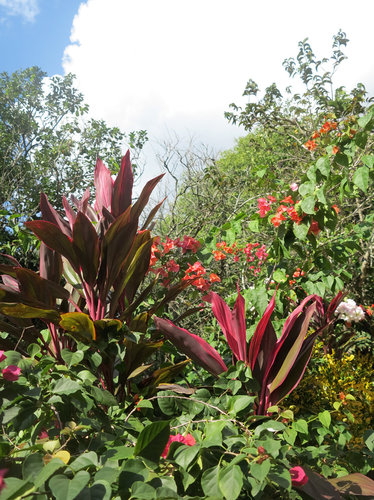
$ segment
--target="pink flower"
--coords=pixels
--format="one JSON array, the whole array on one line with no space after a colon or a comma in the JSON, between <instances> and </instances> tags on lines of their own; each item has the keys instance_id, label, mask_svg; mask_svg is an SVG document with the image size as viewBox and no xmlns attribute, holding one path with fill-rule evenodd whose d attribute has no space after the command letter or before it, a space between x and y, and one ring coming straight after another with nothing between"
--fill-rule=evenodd
<instances>
[{"instance_id":1,"label":"pink flower","mask_svg":"<svg viewBox=\"0 0 374 500\"><path fill-rule=\"evenodd\" d=\"M9 469L0 469L0 493L6 485L3 478L8 470Z\"/></svg>"},{"instance_id":2,"label":"pink flower","mask_svg":"<svg viewBox=\"0 0 374 500\"><path fill-rule=\"evenodd\" d=\"M14 365L10 365L2 370L3 375L4 379L8 380L9 381L14 381L18 380L21 370L20 368Z\"/></svg>"},{"instance_id":3,"label":"pink flower","mask_svg":"<svg viewBox=\"0 0 374 500\"><path fill-rule=\"evenodd\" d=\"M271 210L271 208L270 206L272 202L267 200L266 198L260 198L257 200L258 202L259 213L261 218L265 217L267 212Z\"/></svg>"},{"instance_id":4,"label":"pink flower","mask_svg":"<svg viewBox=\"0 0 374 500\"><path fill-rule=\"evenodd\" d=\"M189 236L184 235L183 241L180 246L182 247L182 254L186 253L187 250L191 250L195 254L200 247L201 247L201 243L193 238Z\"/></svg>"},{"instance_id":5,"label":"pink flower","mask_svg":"<svg viewBox=\"0 0 374 500\"><path fill-rule=\"evenodd\" d=\"M298 185L297 183L293 183L290 185L290 189L293 191L297 191L298 189Z\"/></svg>"},{"instance_id":6,"label":"pink flower","mask_svg":"<svg viewBox=\"0 0 374 500\"><path fill-rule=\"evenodd\" d=\"M289 470L291 476L292 486L296 486L296 487L305 485L308 481L308 478L305 472L302 467L298 466L295 466Z\"/></svg>"},{"instance_id":7,"label":"pink flower","mask_svg":"<svg viewBox=\"0 0 374 500\"><path fill-rule=\"evenodd\" d=\"M193 446L196 442L194 438L191 434L186 434L188 435L184 436L180 434L175 434L177 435L171 435L170 434L169 439L163 452L161 456L166 459L170 446L171 442L180 442L184 444L189 446Z\"/></svg>"},{"instance_id":8,"label":"pink flower","mask_svg":"<svg viewBox=\"0 0 374 500\"><path fill-rule=\"evenodd\" d=\"M3 350L0 350L0 362L1 362L6 359L6 355L5 357L4 352Z\"/></svg>"}]
</instances>

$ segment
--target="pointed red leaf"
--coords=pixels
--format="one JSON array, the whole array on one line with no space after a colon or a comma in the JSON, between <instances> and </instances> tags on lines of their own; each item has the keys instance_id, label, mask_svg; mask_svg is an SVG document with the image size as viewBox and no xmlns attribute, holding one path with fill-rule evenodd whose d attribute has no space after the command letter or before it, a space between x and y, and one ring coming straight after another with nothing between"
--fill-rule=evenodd
<instances>
[{"instance_id":1,"label":"pointed red leaf","mask_svg":"<svg viewBox=\"0 0 374 500\"><path fill-rule=\"evenodd\" d=\"M66 257L76 270L79 270L78 260L74 251L71 238L62 232L58 226L50 222L44 221L31 221L25 223L26 227L32 230L36 236L48 246L48 247Z\"/></svg>"},{"instance_id":2,"label":"pointed red leaf","mask_svg":"<svg viewBox=\"0 0 374 500\"><path fill-rule=\"evenodd\" d=\"M82 212L78 212L73 228L73 247L79 261L80 266L82 270L84 278L88 285L93 286L95 282L98 270L100 250L99 243L99 238L93 225L87 217Z\"/></svg>"},{"instance_id":3,"label":"pointed red leaf","mask_svg":"<svg viewBox=\"0 0 374 500\"><path fill-rule=\"evenodd\" d=\"M189 357L198 364L214 375L218 375L228 369L222 359L216 350L212 347L204 340L196 335L191 333L184 329L178 327L168 320L155 317L154 319L157 329L165 335L178 349Z\"/></svg>"},{"instance_id":4,"label":"pointed red leaf","mask_svg":"<svg viewBox=\"0 0 374 500\"><path fill-rule=\"evenodd\" d=\"M132 208L131 213L131 217L138 219L144 208L147 204L150 196L155 187L165 174L161 174L147 182L142 191L138 199Z\"/></svg>"},{"instance_id":5,"label":"pointed red leaf","mask_svg":"<svg viewBox=\"0 0 374 500\"><path fill-rule=\"evenodd\" d=\"M113 181L109 169L105 166L100 158L98 158L96 164L94 177L94 181L96 193L95 210L100 213L102 212L102 207L104 207L110 211L111 207L112 199Z\"/></svg>"},{"instance_id":6,"label":"pointed red leaf","mask_svg":"<svg viewBox=\"0 0 374 500\"><path fill-rule=\"evenodd\" d=\"M43 242L41 242L39 255L40 253L39 271L40 277L59 283L61 279L63 266L62 265L62 260L60 254L46 246Z\"/></svg>"},{"instance_id":7,"label":"pointed red leaf","mask_svg":"<svg viewBox=\"0 0 374 500\"><path fill-rule=\"evenodd\" d=\"M246 333L245 322L244 299L238 291L238 297L232 312L223 299L219 295L214 292L211 293L211 297L212 311L218 322L236 359L242 361L247 362L246 351Z\"/></svg>"},{"instance_id":8,"label":"pointed red leaf","mask_svg":"<svg viewBox=\"0 0 374 500\"><path fill-rule=\"evenodd\" d=\"M263 336L272 334L271 328L267 328L270 318L275 306L275 302L276 290L273 296L268 305L262 317L257 326L253 336L250 343L248 359L251 370L253 371L260 348L263 340Z\"/></svg>"},{"instance_id":9,"label":"pointed red leaf","mask_svg":"<svg viewBox=\"0 0 374 500\"><path fill-rule=\"evenodd\" d=\"M63 204L67 218L68 218L71 230L72 230L75 221L76 215L76 213L75 212L67 200L65 196L63 196Z\"/></svg>"},{"instance_id":10,"label":"pointed red leaf","mask_svg":"<svg viewBox=\"0 0 374 500\"><path fill-rule=\"evenodd\" d=\"M128 150L126 154L122 159L120 169L114 183L113 188L112 197L111 212L114 217L118 217L122 213L131 205L132 197L133 179L133 175L131 163L130 158L130 151Z\"/></svg>"},{"instance_id":11,"label":"pointed red leaf","mask_svg":"<svg viewBox=\"0 0 374 500\"><path fill-rule=\"evenodd\" d=\"M43 193L41 193L40 198L40 206L43 220L55 224L66 236L71 237L71 231L69 225L58 213L52 206L49 202L47 196Z\"/></svg>"}]
</instances>

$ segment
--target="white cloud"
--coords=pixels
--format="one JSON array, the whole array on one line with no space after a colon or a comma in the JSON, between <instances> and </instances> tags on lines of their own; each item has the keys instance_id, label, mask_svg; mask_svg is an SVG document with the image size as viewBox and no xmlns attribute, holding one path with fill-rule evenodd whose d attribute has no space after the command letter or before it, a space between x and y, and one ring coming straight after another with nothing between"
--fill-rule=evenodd
<instances>
[{"instance_id":1,"label":"white cloud","mask_svg":"<svg viewBox=\"0 0 374 500\"><path fill-rule=\"evenodd\" d=\"M339 4L317 0L309 4L298 0L254 2L247 0L138 0L89 0L81 5L72 25L71 44L66 48L63 65L66 72L77 74L77 85L84 94L94 114L126 130L147 129L152 136L159 139L172 129L182 136L191 135L219 149L228 148L233 144L233 137L244 134L226 122L223 115L230 103L239 101L248 78L253 78L263 89L275 81L280 85L290 84L281 63L283 59L297 53L297 42L308 37L316 53L321 57L330 54L333 34L342 28L351 40L347 50L349 60L338 73L338 82L350 88L361 80L371 79L369 87L374 94L374 60L369 55L373 53L372 20L374 16L374 1L362 0L353 8L350 0L340 0Z\"/></svg>"},{"instance_id":2,"label":"white cloud","mask_svg":"<svg viewBox=\"0 0 374 500\"><path fill-rule=\"evenodd\" d=\"M0 7L4 7L6 15L16 16L20 16L24 18L27 22L33 22L35 18L39 11L38 6L37 0L0 0Z\"/></svg>"}]
</instances>

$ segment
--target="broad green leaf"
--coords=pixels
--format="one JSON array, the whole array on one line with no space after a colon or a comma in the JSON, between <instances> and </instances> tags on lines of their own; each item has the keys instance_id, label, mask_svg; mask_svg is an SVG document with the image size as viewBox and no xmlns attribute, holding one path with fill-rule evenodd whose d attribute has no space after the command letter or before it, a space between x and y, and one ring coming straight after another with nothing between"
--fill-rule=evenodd
<instances>
[{"instance_id":1,"label":"broad green leaf","mask_svg":"<svg viewBox=\"0 0 374 500\"><path fill-rule=\"evenodd\" d=\"M293 430L294 429L298 432L303 434L308 435L308 426L307 422L303 419L299 419L292 423Z\"/></svg>"},{"instance_id":2,"label":"broad green leaf","mask_svg":"<svg viewBox=\"0 0 374 500\"><path fill-rule=\"evenodd\" d=\"M240 494L242 489L243 483L243 475L242 471L238 465L231 466L229 465L219 470L218 476L218 480L219 488L224 496L225 500L236 500Z\"/></svg>"},{"instance_id":3,"label":"broad green leaf","mask_svg":"<svg viewBox=\"0 0 374 500\"><path fill-rule=\"evenodd\" d=\"M313 182L307 182L300 185L299 190L300 195L304 197L304 196L313 194L313 193L315 189L315 183Z\"/></svg>"},{"instance_id":4,"label":"broad green leaf","mask_svg":"<svg viewBox=\"0 0 374 500\"><path fill-rule=\"evenodd\" d=\"M86 314L78 312L73 312L69 313L61 314L61 320L59 324L65 330L76 340L84 342L89 342L96 339L96 333L95 329L94 324L90 317Z\"/></svg>"},{"instance_id":5,"label":"broad green leaf","mask_svg":"<svg viewBox=\"0 0 374 500\"><path fill-rule=\"evenodd\" d=\"M307 196L301 201L300 205L301 209L307 214L309 214L313 215L315 212L314 208L315 206L315 201L314 196Z\"/></svg>"},{"instance_id":6,"label":"broad green leaf","mask_svg":"<svg viewBox=\"0 0 374 500\"><path fill-rule=\"evenodd\" d=\"M10 477L9 479L5 478L5 483L6 487L2 490L1 495L1 500L16 500L24 498L30 493L35 490L35 486L31 483L17 478Z\"/></svg>"},{"instance_id":7,"label":"broad green leaf","mask_svg":"<svg viewBox=\"0 0 374 500\"><path fill-rule=\"evenodd\" d=\"M276 283L285 282L287 279L286 275L286 271L283 269L276 269L274 273L273 274L273 278Z\"/></svg>"},{"instance_id":8,"label":"broad green leaf","mask_svg":"<svg viewBox=\"0 0 374 500\"><path fill-rule=\"evenodd\" d=\"M29 482L33 482L34 480L43 468L44 464L43 459L43 455L38 453L34 453L27 456L24 461L22 467L22 476L24 480Z\"/></svg>"},{"instance_id":9,"label":"broad green leaf","mask_svg":"<svg viewBox=\"0 0 374 500\"><path fill-rule=\"evenodd\" d=\"M90 474L86 471L81 470L75 474L75 476L71 479L64 475L59 474L51 478L48 484L56 500L71 500L75 499L88 483L90 479Z\"/></svg>"},{"instance_id":10,"label":"broad green leaf","mask_svg":"<svg viewBox=\"0 0 374 500\"><path fill-rule=\"evenodd\" d=\"M201 478L201 485L205 495L208 496L220 498L222 497L222 494L218 484L219 466L215 466L204 471Z\"/></svg>"},{"instance_id":11,"label":"broad green leaf","mask_svg":"<svg viewBox=\"0 0 374 500\"><path fill-rule=\"evenodd\" d=\"M53 389L53 393L59 395L69 395L81 390L83 389L79 383L68 378L63 377L57 381Z\"/></svg>"},{"instance_id":12,"label":"broad green leaf","mask_svg":"<svg viewBox=\"0 0 374 500\"><path fill-rule=\"evenodd\" d=\"M176 450L173 457L174 461L180 465L183 469L188 470L193 463L200 450L200 446L198 445L189 446L183 445Z\"/></svg>"},{"instance_id":13,"label":"broad green leaf","mask_svg":"<svg viewBox=\"0 0 374 500\"><path fill-rule=\"evenodd\" d=\"M134 452L135 455L139 455L152 461L157 463L168 441L170 434L170 426L169 421L157 421L150 424L143 429L138 437Z\"/></svg>"},{"instance_id":14,"label":"broad green leaf","mask_svg":"<svg viewBox=\"0 0 374 500\"><path fill-rule=\"evenodd\" d=\"M58 458L53 458L51 461L46 464L35 479L34 481L34 485L36 489L37 489L43 485L57 470L63 467L65 468L66 466L64 462L63 462Z\"/></svg>"},{"instance_id":15,"label":"broad green leaf","mask_svg":"<svg viewBox=\"0 0 374 500\"><path fill-rule=\"evenodd\" d=\"M309 225L308 225L304 223L298 224L295 221L293 224L293 231L296 238L303 241L304 240L305 240L309 230Z\"/></svg>"},{"instance_id":16,"label":"broad green leaf","mask_svg":"<svg viewBox=\"0 0 374 500\"><path fill-rule=\"evenodd\" d=\"M108 481L102 480L98 480L93 483L91 487L87 487L82 490L75 500L110 500L113 498L112 494L112 490L110 485Z\"/></svg>"},{"instance_id":17,"label":"broad green leaf","mask_svg":"<svg viewBox=\"0 0 374 500\"><path fill-rule=\"evenodd\" d=\"M82 469L88 468L93 466L97 468L98 462L98 458L96 453L92 451L84 453L83 454L79 456L70 464L70 468L75 472L77 472Z\"/></svg>"},{"instance_id":18,"label":"broad green leaf","mask_svg":"<svg viewBox=\"0 0 374 500\"><path fill-rule=\"evenodd\" d=\"M118 403L115 397L108 391L92 385L91 389L91 393L93 398L99 403L105 406L118 406Z\"/></svg>"},{"instance_id":19,"label":"broad green leaf","mask_svg":"<svg viewBox=\"0 0 374 500\"><path fill-rule=\"evenodd\" d=\"M343 167L348 167L349 163L347 155L346 155L342 153L338 153L335 155L334 162L335 163Z\"/></svg>"},{"instance_id":20,"label":"broad green leaf","mask_svg":"<svg viewBox=\"0 0 374 500\"><path fill-rule=\"evenodd\" d=\"M267 476L270 470L271 466L270 460L268 459L261 463L253 462L250 467L250 471L252 476L257 480L262 483Z\"/></svg>"},{"instance_id":21,"label":"broad green leaf","mask_svg":"<svg viewBox=\"0 0 374 500\"><path fill-rule=\"evenodd\" d=\"M369 171L368 167L364 166L358 168L355 172L353 176L353 183L364 192L366 193L367 189L368 189L369 175Z\"/></svg>"},{"instance_id":22,"label":"broad green leaf","mask_svg":"<svg viewBox=\"0 0 374 500\"><path fill-rule=\"evenodd\" d=\"M152 500L156 498L156 490L149 484L139 481L135 481L131 487L132 497L133 498L147 500Z\"/></svg>"},{"instance_id":23,"label":"broad green leaf","mask_svg":"<svg viewBox=\"0 0 374 500\"><path fill-rule=\"evenodd\" d=\"M365 431L364 436L364 441L366 445L370 451L374 451L374 430L370 429L370 430Z\"/></svg>"},{"instance_id":24,"label":"broad green leaf","mask_svg":"<svg viewBox=\"0 0 374 500\"><path fill-rule=\"evenodd\" d=\"M331 416L329 411L325 410L324 411L319 413L318 416L318 417L320 421L324 427L329 428L329 427L331 423Z\"/></svg>"},{"instance_id":25,"label":"broad green leaf","mask_svg":"<svg viewBox=\"0 0 374 500\"><path fill-rule=\"evenodd\" d=\"M61 355L63 359L67 364L69 368L76 365L80 363L84 357L84 355L83 351L79 350L75 351L71 351L68 349L62 349L61 354Z\"/></svg>"},{"instance_id":26,"label":"broad green leaf","mask_svg":"<svg viewBox=\"0 0 374 500\"><path fill-rule=\"evenodd\" d=\"M316 163L316 168L320 171L323 176L328 177L328 176L330 172L330 161L328 157L326 155L325 157L319 158Z\"/></svg>"}]
</instances>

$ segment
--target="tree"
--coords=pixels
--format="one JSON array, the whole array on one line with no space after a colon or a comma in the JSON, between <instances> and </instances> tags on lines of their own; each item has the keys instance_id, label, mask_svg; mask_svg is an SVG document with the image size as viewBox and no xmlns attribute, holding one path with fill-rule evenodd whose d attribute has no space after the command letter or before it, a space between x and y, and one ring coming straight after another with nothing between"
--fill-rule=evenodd
<instances>
[{"instance_id":1,"label":"tree","mask_svg":"<svg viewBox=\"0 0 374 500\"><path fill-rule=\"evenodd\" d=\"M123 152L125 140L130 138L117 127L109 127L103 120L87 119L89 108L84 102L84 97L74 86L74 77L71 73L63 77L55 76L47 80L46 75L39 67L33 67L10 74L5 72L0 75L0 206L6 206L10 211L30 215L35 214L38 208L40 190L44 191L54 203L60 203L61 195L70 193L79 194L86 184L92 185L93 177L93 169L99 150L103 160L114 171L119 170L115 160ZM145 131L131 134L133 144L139 139L138 149L147 140Z\"/></svg>"},{"instance_id":2,"label":"tree","mask_svg":"<svg viewBox=\"0 0 374 500\"><path fill-rule=\"evenodd\" d=\"M133 132L126 134L117 127L109 127L104 121L88 117L89 106L84 102L84 97L74 86L74 76L70 74L46 79L46 74L37 66L10 74L4 72L0 76L0 232L3 244L15 237L13 228L27 218L35 216L39 209L39 201L40 191L44 192L58 209L62 209L61 200L63 194L80 196L85 187L92 188L95 162L99 152L102 159L109 167L114 174L119 168L115 159L121 157L126 143L131 147L135 158L134 167L136 174L139 154L147 138L146 131ZM12 250L22 254L18 246Z\"/></svg>"}]
</instances>

